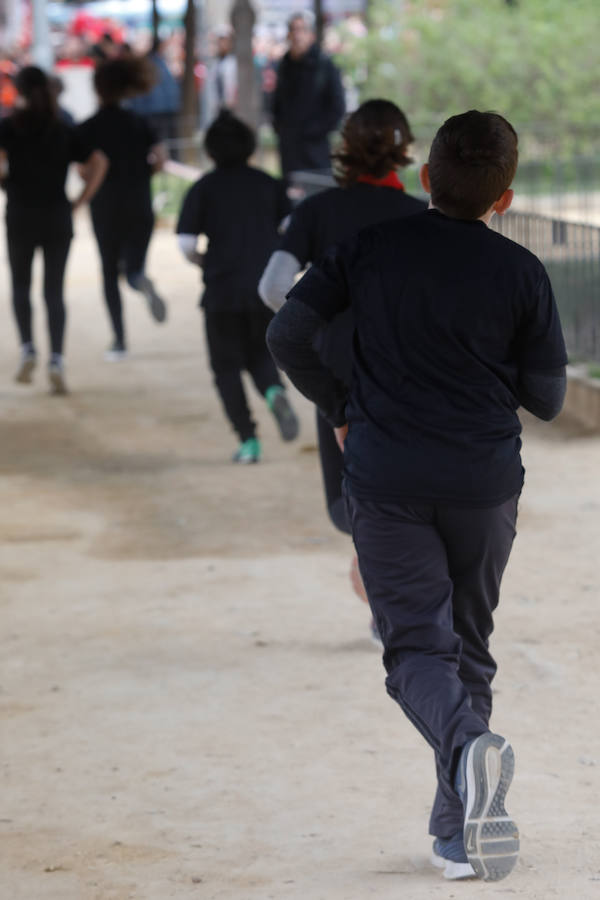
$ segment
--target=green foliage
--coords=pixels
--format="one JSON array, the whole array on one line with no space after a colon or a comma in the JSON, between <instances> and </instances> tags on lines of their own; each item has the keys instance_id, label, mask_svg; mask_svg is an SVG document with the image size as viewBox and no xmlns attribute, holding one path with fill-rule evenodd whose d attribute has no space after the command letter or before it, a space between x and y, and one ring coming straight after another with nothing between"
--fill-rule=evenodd
<instances>
[{"instance_id":1,"label":"green foliage","mask_svg":"<svg viewBox=\"0 0 600 900\"><path fill-rule=\"evenodd\" d=\"M513 6L502 0L436 0L414 0L371 0L368 34L364 37L346 36L347 49L338 61L358 84L362 100L379 95L396 101L407 113L411 122L426 142L444 118L470 108L493 109L505 115L519 129L524 127L536 137L529 140L525 153L535 157L538 143L545 151L589 153L596 149L600 128L600 93L597 89L597 42L598 0L520 0Z\"/></svg>"}]
</instances>

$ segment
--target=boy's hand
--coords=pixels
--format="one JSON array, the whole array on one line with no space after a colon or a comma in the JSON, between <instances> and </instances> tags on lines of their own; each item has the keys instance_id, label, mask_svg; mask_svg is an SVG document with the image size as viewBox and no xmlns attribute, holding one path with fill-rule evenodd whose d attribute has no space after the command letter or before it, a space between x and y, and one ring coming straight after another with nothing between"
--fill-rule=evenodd
<instances>
[{"instance_id":1,"label":"boy's hand","mask_svg":"<svg viewBox=\"0 0 600 900\"><path fill-rule=\"evenodd\" d=\"M339 447L343 453L344 447L344 442L348 432L348 425L347 423L342 426L334 428L334 434Z\"/></svg>"}]
</instances>

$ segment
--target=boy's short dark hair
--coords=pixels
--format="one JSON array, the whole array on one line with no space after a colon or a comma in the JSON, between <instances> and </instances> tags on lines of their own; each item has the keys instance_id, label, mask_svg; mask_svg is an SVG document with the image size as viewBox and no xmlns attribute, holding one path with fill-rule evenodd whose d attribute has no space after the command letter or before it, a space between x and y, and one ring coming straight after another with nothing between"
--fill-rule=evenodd
<instances>
[{"instance_id":1,"label":"boy's short dark hair","mask_svg":"<svg viewBox=\"0 0 600 900\"><path fill-rule=\"evenodd\" d=\"M449 118L438 131L432 143L428 164L432 204L447 216L473 220L482 216L509 187L515 174L518 160L518 139L515 131L508 121L496 113L472 110Z\"/></svg>"},{"instance_id":2,"label":"boy's short dark hair","mask_svg":"<svg viewBox=\"0 0 600 900\"><path fill-rule=\"evenodd\" d=\"M204 145L207 153L214 161L218 167L231 167L245 163L253 153L256 147L256 140L253 130L229 111L223 110L208 128L205 137Z\"/></svg>"}]
</instances>

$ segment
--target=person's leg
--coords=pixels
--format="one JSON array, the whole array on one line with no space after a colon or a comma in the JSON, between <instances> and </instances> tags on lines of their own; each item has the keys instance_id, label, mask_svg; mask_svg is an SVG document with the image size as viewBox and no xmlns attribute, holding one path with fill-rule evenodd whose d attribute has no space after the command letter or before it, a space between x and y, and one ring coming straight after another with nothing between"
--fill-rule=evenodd
<instances>
[{"instance_id":1,"label":"person's leg","mask_svg":"<svg viewBox=\"0 0 600 900\"><path fill-rule=\"evenodd\" d=\"M102 266L103 283L105 300L114 334L114 350L124 350L126 346L121 295L118 282L119 274L119 264L121 249L120 228L109 208L92 208L92 222L98 245Z\"/></svg>"},{"instance_id":2,"label":"person's leg","mask_svg":"<svg viewBox=\"0 0 600 900\"><path fill-rule=\"evenodd\" d=\"M243 323L240 316L234 313L209 312L205 313L205 327L210 363L214 376L214 382L222 402L225 413L242 443L256 437L256 427L250 413L241 377L241 372L244 366Z\"/></svg>"},{"instance_id":3,"label":"person's leg","mask_svg":"<svg viewBox=\"0 0 600 900\"><path fill-rule=\"evenodd\" d=\"M316 409L316 419L317 435L322 476L328 513L332 522L337 529L347 534L351 534L351 528L345 499L342 494L343 462L343 455L337 443L332 427Z\"/></svg>"},{"instance_id":4,"label":"person's leg","mask_svg":"<svg viewBox=\"0 0 600 900\"><path fill-rule=\"evenodd\" d=\"M386 687L391 697L397 701L407 716L436 752L440 763L440 782L448 794L453 792L456 767L464 744L487 731L487 723L472 709L470 696L459 676L461 643L453 628L453 589L445 547L435 523L435 510L432 506L369 502L348 495L348 509L362 577L384 648L384 664L387 671Z\"/></svg>"},{"instance_id":5,"label":"person's leg","mask_svg":"<svg viewBox=\"0 0 600 900\"><path fill-rule=\"evenodd\" d=\"M273 312L262 305L243 314L244 324L243 332L245 368L249 373L258 391L263 395L268 406L275 419L283 441L290 441L297 437L299 430L299 421L289 401L275 364L266 344L265 336L267 327L273 316Z\"/></svg>"},{"instance_id":6,"label":"person's leg","mask_svg":"<svg viewBox=\"0 0 600 900\"><path fill-rule=\"evenodd\" d=\"M449 574L453 584L453 629L462 641L458 674L471 699L471 707L488 726L493 702L491 684L496 671L496 665L489 651L489 638L493 629L493 613L498 604L501 580L510 554L515 534L518 498L517 495L499 506L487 509L462 509L438 507L436 523L446 549ZM442 779L438 785L430 820L430 833L439 837L449 837L462 827L463 813L462 803L454 790L449 792ZM439 759L435 764L439 771Z\"/></svg>"},{"instance_id":7,"label":"person's leg","mask_svg":"<svg viewBox=\"0 0 600 900\"><path fill-rule=\"evenodd\" d=\"M64 275L71 239L71 232L59 230L47 237L42 245L44 256L44 296L47 312L47 321L50 340L50 357L48 367L48 374L52 393L57 394L67 394L64 372L63 355L63 345L66 315L63 294Z\"/></svg>"},{"instance_id":8,"label":"person's leg","mask_svg":"<svg viewBox=\"0 0 600 900\"><path fill-rule=\"evenodd\" d=\"M62 356L66 316L63 292L64 274L72 235L66 233L52 236L43 243L44 263L44 297L47 309L48 327L50 339L50 348L52 356Z\"/></svg>"},{"instance_id":9,"label":"person's leg","mask_svg":"<svg viewBox=\"0 0 600 900\"><path fill-rule=\"evenodd\" d=\"M11 273L13 310L22 346L29 345L33 348L32 333L32 313L30 293L31 289L31 277L32 265L35 248L35 241L24 232L15 232L7 229L7 245L9 262Z\"/></svg>"},{"instance_id":10,"label":"person's leg","mask_svg":"<svg viewBox=\"0 0 600 900\"><path fill-rule=\"evenodd\" d=\"M145 271L146 257L154 226L154 218L149 197L140 196L139 200L132 198L133 209L127 218L128 226L123 247L123 258L126 278L130 287L142 293L146 299L150 313L157 322L164 322L167 314L166 304L156 291L153 283Z\"/></svg>"}]
</instances>

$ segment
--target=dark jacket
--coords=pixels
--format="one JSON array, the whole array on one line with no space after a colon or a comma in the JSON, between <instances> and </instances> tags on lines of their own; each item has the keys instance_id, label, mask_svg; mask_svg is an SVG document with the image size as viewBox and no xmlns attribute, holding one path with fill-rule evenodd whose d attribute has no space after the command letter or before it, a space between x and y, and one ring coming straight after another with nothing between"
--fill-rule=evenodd
<instances>
[{"instance_id":1,"label":"dark jacket","mask_svg":"<svg viewBox=\"0 0 600 900\"><path fill-rule=\"evenodd\" d=\"M277 81L273 103L273 124L278 135L283 175L300 170L330 170L330 153L327 135L337 128L345 112L345 99L339 71L332 61L322 53L316 43L298 61L291 58L289 52L284 55L278 68Z\"/></svg>"}]
</instances>

